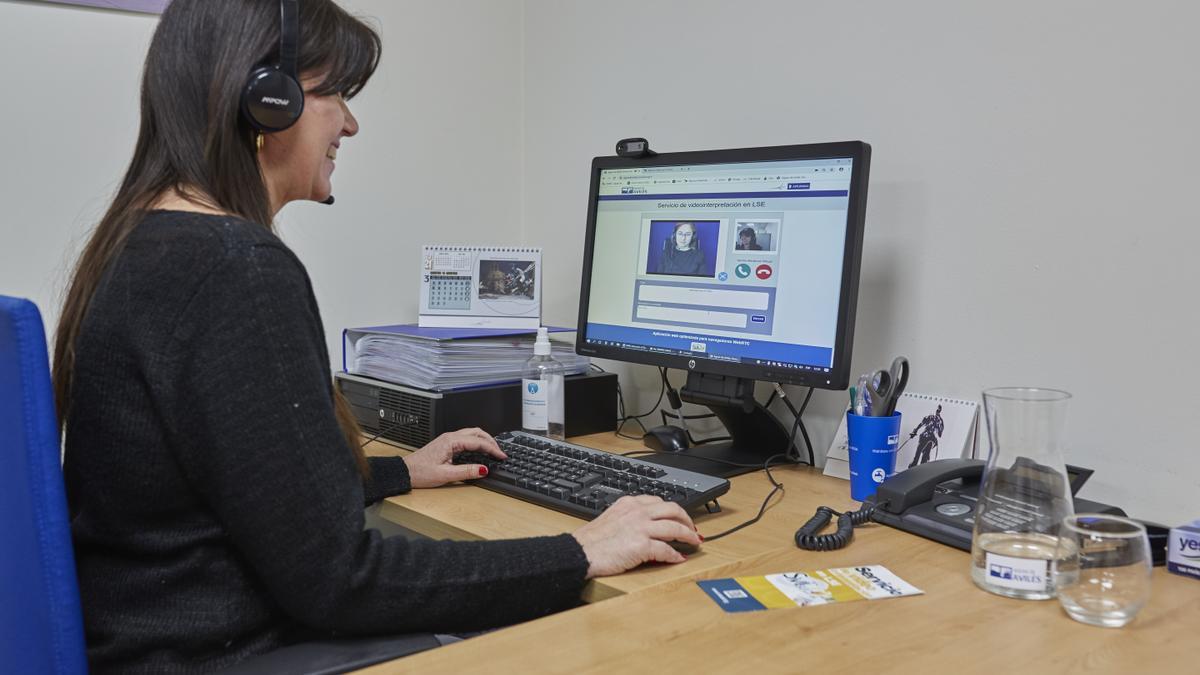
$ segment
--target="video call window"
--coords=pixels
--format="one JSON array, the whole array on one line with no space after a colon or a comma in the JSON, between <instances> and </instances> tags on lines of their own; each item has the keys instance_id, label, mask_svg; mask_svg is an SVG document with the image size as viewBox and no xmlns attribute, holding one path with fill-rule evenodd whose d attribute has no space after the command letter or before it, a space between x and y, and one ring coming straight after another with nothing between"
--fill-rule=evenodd
<instances>
[{"instance_id":1,"label":"video call window","mask_svg":"<svg viewBox=\"0 0 1200 675\"><path fill-rule=\"evenodd\" d=\"M778 246L777 241L780 221L775 219L739 219L735 221L734 234L734 251L776 252Z\"/></svg>"},{"instance_id":2,"label":"video call window","mask_svg":"<svg viewBox=\"0 0 1200 675\"><path fill-rule=\"evenodd\" d=\"M713 278L715 274L720 233L720 220L651 220L648 242L646 274L704 277Z\"/></svg>"}]
</instances>

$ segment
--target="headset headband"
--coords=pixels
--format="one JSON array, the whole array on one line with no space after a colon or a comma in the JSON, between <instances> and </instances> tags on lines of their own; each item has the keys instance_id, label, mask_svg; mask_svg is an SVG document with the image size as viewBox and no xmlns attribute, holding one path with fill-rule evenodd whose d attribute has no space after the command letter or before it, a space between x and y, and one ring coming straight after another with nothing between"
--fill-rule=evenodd
<instances>
[{"instance_id":1,"label":"headset headband","mask_svg":"<svg viewBox=\"0 0 1200 675\"><path fill-rule=\"evenodd\" d=\"M279 69L293 79L298 80L297 68L298 20L298 0L281 0L280 5L281 16L280 53Z\"/></svg>"}]
</instances>

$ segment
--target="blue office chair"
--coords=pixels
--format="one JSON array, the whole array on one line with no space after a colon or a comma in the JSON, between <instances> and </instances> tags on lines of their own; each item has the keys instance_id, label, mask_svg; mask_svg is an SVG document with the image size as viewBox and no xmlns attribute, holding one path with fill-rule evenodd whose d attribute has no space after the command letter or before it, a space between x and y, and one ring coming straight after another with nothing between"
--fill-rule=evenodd
<instances>
[{"instance_id":1,"label":"blue office chair","mask_svg":"<svg viewBox=\"0 0 1200 675\"><path fill-rule=\"evenodd\" d=\"M87 673L81 611L61 467L60 440L51 385L45 336L40 312L31 301L0 295L0 552L0 658L0 673Z\"/></svg>"},{"instance_id":2,"label":"blue office chair","mask_svg":"<svg viewBox=\"0 0 1200 675\"><path fill-rule=\"evenodd\" d=\"M33 673L75 674L88 672L82 618L61 466L60 440L50 378L45 336L38 308L28 300L0 295L0 552L0 669L0 674ZM345 672L439 646L441 641L430 633L377 638L334 640L294 645L247 660L223 672L230 673L302 673L320 675Z\"/></svg>"}]
</instances>

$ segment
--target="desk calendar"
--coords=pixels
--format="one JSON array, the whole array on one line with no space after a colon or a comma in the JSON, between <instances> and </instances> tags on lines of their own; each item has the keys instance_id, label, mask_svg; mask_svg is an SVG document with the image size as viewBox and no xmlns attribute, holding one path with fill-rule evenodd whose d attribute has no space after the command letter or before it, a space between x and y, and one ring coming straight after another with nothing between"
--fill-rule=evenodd
<instances>
[{"instance_id":1,"label":"desk calendar","mask_svg":"<svg viewBox=\"0 0 1200 675\"><path fill-rule=\"evenodd\" d=\"M540 324L541 288L541 249L536 247L506 247L425 245L422 252L419 327L434 327L537 328Z\"/></svg>"}]
</instances>

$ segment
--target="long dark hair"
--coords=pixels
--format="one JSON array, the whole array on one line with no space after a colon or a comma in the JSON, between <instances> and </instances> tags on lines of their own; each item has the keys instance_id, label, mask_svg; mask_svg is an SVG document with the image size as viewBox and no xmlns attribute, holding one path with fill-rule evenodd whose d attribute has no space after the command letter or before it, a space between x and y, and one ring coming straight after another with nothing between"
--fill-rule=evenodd
<instances>
[{"instance_id":1,"label":"long dark hair","mask_svg":"<svg viewBox=\"0 0 1200 675\"><path fill-rule=\"evenodd\" d=\"M149 205L172 190L207 206L274 229L267 190L256 155L255 132L239 113L240 93L254 67L278 62L281 9L278 0L174 0L162 14L145 60L140 101L141 124L132 159L114 199L79 257L62 308L55 337L53 379L60 425L66 425L74 368L76 343L94 291ZM330 0L302 0L299 4L299 73L323 73L324 79L308 93L315 95L339 94L348 99L359 93L378 65L382 44L377 33ZM365 473L366 462L360 447L359 430L347 403L334 388L334 402L339 424Z\"/></svg>"}]
</instances>

